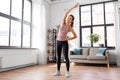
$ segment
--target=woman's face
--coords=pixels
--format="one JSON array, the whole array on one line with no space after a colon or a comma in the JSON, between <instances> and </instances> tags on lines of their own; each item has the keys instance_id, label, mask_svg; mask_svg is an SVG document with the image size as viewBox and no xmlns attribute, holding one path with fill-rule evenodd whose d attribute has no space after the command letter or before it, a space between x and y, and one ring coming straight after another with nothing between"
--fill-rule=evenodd
<instances>
[{"instance_id":1,"label":"woman's face","mask_svg":"<svg viewBox=\"0 0 120 80\"><path fill-rule=\"evenodd\" d=\"M73 17L72 16L68 16L67 21L68 24L71 24L73 21Z\"/></svg>"}]
</instances>

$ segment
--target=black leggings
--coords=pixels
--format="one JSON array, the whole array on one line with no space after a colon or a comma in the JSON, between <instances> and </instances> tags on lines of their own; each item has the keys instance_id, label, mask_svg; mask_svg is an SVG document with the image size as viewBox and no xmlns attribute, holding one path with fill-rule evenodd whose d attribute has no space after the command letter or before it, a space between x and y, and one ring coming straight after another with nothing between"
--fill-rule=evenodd
<instances>
[{"instance_id":1,"label":"black leggings","mask_svg":"<svg viewBox=\"0 0 120 80\"><path fill-rule=\"evenodd\" d=\"M68 52L69 48L68 45L68 41L57 41L57 48L56 46L57 50L57 57L56 55L57 59L56 57L57 61L57 70L60 71L61 61L61 54L63 48L63 54L65 58L66 62L66 67L68 72L69 71L70 63L69 64Z\"/></svg>"}]
</instances>

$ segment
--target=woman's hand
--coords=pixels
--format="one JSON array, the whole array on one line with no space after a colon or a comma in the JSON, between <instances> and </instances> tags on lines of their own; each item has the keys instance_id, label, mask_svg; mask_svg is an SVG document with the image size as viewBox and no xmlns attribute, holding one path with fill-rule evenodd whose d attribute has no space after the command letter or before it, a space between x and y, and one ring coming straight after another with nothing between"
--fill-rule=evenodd
<instances>
[{"instance_id":1,"label":"woman's hand","mask_svg":"<svg viewBox=\"0 0 120 80\"><path fill-rule=\"evenodd\" d=\"M75 8L79 6L79 3L77 3L72 7Z\"/></svg>"}]
</instances>

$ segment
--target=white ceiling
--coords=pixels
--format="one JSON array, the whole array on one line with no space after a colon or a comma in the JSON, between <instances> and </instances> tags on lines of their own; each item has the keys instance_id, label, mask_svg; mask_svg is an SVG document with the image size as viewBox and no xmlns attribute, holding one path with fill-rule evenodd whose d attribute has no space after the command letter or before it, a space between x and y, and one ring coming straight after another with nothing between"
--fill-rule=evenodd
<instances>
[{"instance_id":1,"label":"white ceiling","mask_svg":"<svg viewBox=\"0 0 120 80\"><path fill-rule=\"evenodd\" d=\"M70 2L70 1L74 1L74 0L45 0L47 2L51 4L55 3ZM31 0L35 2L41 2L42 0ZM44 1L44 0L43 0Z\"/></svg>"},{"instance_id":2,"label":"white ceiling","mask_svg":"<svg viewBox=\"0 0 120 80\"><path fill-rule=\"evenodd\" d=\"M59 3L66 2L75 1L73 0L46 0L47 2L52 3Z\"/></svg>"},{"instance_id":3,"label":"white ceiling","mask_svg":"<svg viewBox=\"0 0 120 80\"><path fill-rule=\"evenodd\" d=\"M45 0L46 2L48 2L49 4L55 4L55 3L63 3L63 2L80 2L81 1L81 2L89 2L89 3L92 3L92 2L112 1L112 0ZM31 0L36 2L41 2L42 0ZM43 0L44 1L44 0Z\"/></svg>"}]
</instances>

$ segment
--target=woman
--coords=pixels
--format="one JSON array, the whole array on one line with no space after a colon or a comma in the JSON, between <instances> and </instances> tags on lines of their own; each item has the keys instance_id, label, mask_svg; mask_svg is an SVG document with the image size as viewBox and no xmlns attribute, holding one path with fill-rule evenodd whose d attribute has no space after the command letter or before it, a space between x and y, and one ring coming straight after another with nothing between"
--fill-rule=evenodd
<instances>
[{"instance_id":1,"label":"woman","mask_svg":"<svg viewBox=\"0 0 120 80\"><path fill-rule=\"evenodd\" d=\"M74 30L73 30L74 16L73 15L69 15L68 17L69 12L78 6L79 4L78 3L76 4L67 11L66 12L63 18L62 22L60 26L56 40L57 42L57 48L56 46L57 52L57 72L53 75L55 76L59 76L60 74L61 59L61 53L63 48L63 52L66 62L66 67L67 71L65 76L68 77L70 76L69 72L70 62L69 64L68 51L68 40L72 40L76 38L77 38L77 36ZM69 38L66 37L68 32L71 32L73 35L73 37L69 37Z\"/></svg>"}]
</instances>

